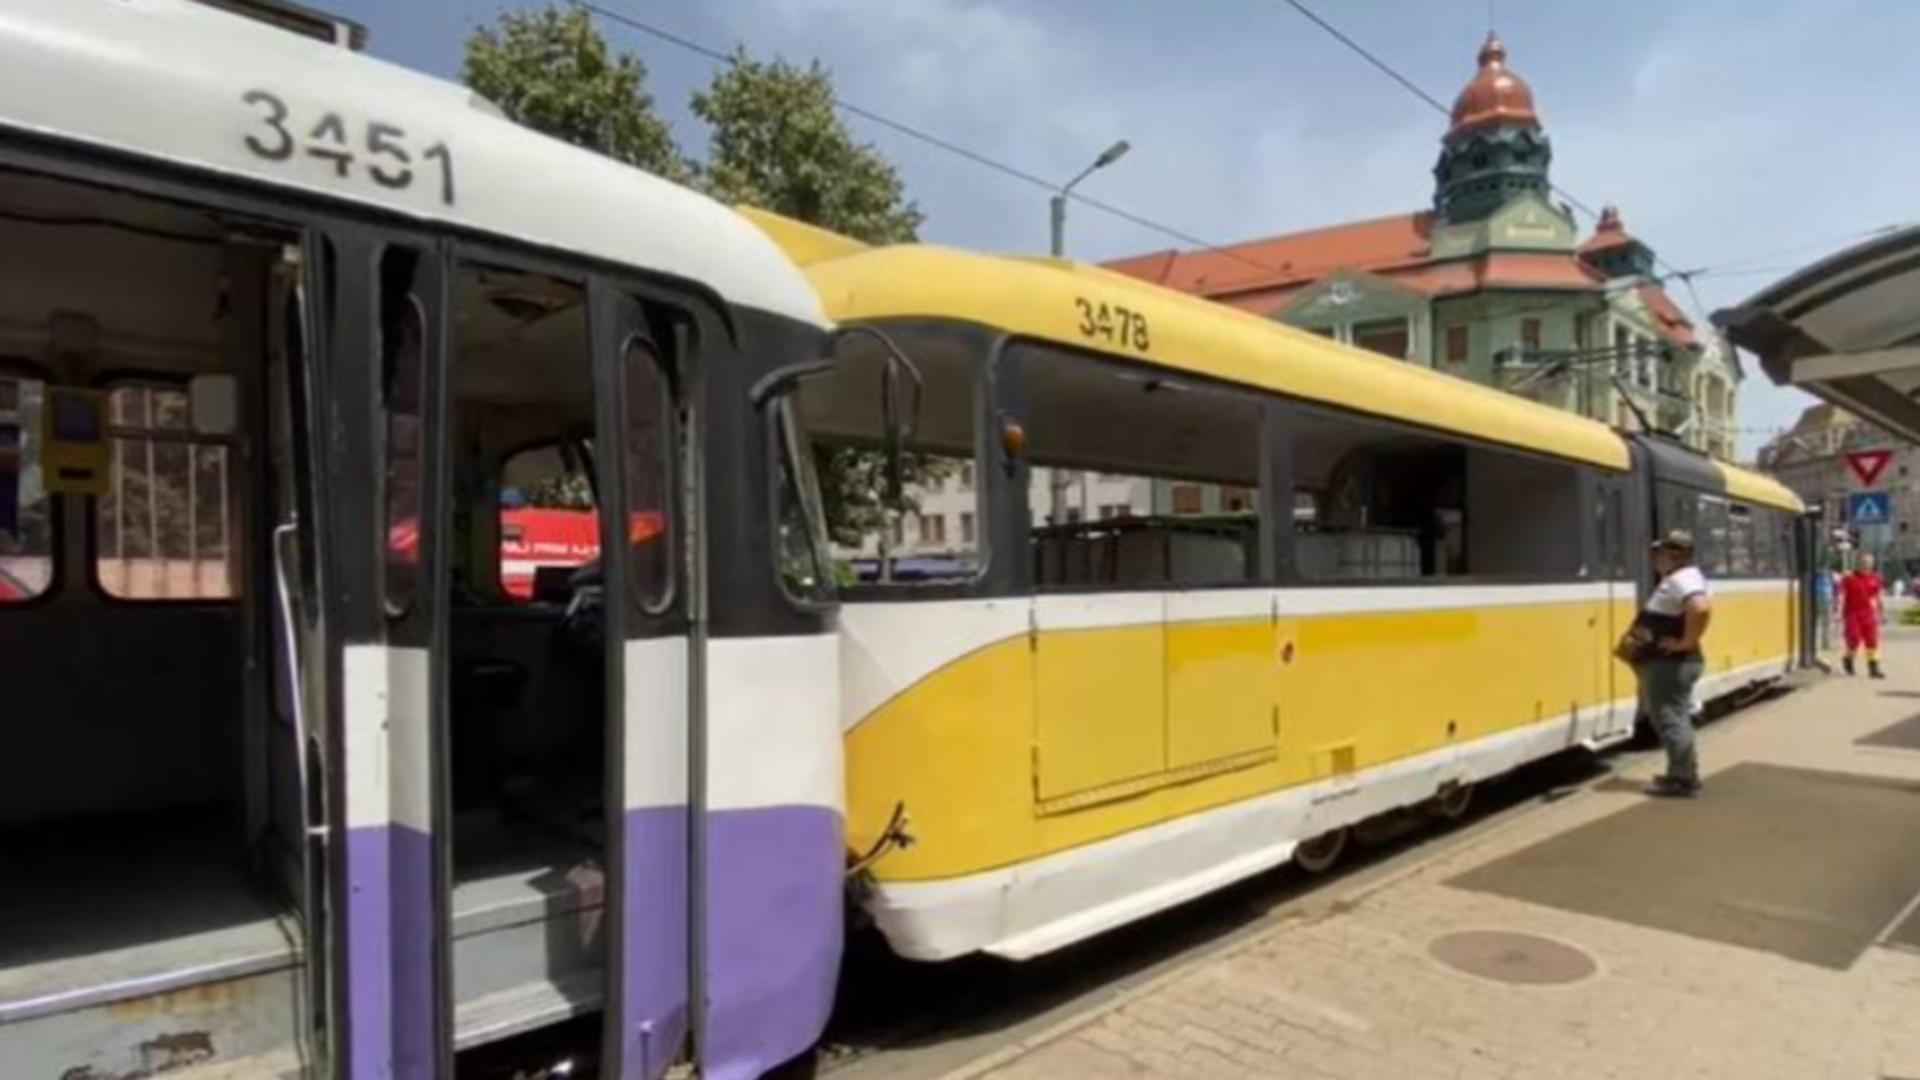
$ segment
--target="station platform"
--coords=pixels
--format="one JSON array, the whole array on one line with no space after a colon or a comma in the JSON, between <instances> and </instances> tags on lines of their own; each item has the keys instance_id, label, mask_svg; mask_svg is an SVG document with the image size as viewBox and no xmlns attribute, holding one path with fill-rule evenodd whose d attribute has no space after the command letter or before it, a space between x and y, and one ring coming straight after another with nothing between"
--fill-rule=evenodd
<instances>
[{"instance_id":1,"label":"station platform","mask_svg":"<svg viewBox=\"0 0 1920 1080\"><path fill-rule=\"evenodd\" d=\"M1885 681L1829 676L1706 725L1700 736L1706 791L1698 800L1647 799L1639 789L1663 764L1658 754L1625 755L1607 775L1401 866L1384 878L1329 883L1261 933L1166 972L1106 1003L949 1072L953 1080L1076 1077L1449 1078L1738 1078L1742 1080L1920 1080L1920 631L1891 629Z\"/></svg>"}]
</instances>

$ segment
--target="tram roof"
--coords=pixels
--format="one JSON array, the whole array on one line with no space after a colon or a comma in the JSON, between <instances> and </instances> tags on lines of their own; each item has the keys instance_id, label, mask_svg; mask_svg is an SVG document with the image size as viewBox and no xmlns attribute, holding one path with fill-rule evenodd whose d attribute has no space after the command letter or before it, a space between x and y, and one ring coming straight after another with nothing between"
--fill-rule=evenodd
<instances>
[{"instance_id":1,"label":"tram roof","mask_svg":"<svg viewBox=\"0 0 1920 1080\"><path fill-rule=\"evenodd\" d=\"M0 127L117 151L485 233L699 282L733 302L814 323L821 322L818 302L798 272L766 236L725 206L643 171L521 127L468 89L324 42L186 0L11 0L0 8ZM403 166L398 158L368 154L375 124L411 158L412 181L398 188L375 182L370 167L378 163L391 181ZM274 106L243 97L259 90L284 104L291 151L280 161L248 149L248 137L276 152L283 139L266 121ZM439 162L421 156L435 144L446 146L451 162L452 198L442 185ZM310 151L336 148L355 155L346 169Z\"/></svg>"},{"instance_id":2,"label":"tram roof","mask_svg":"<svg viewBox=\"0 0 1920 1080\"><path fill-rule=\"evenodd\" d=\"M831 319L842 321L924 317L952 319L994 327L1024 336L1261 388L1361 412L1623 470L1629 467L1628 449L1620 437L1604 425L1517 396L1347 346L1295 328L1096 267L1057 259L993 256L928 245L866 247L852 241L836 252L820 239L820 231L764 212L748 214L803 263ZM1138 349L1082 334L1079 301L1144 317L1147 348Z\"/></svg>"},{"instance_id":3,"label":"tram roof","mask_svg":"<svg viewBox=\"0 0 1920 1080\"><path fill-rule=\"evenodd\" d=\"M1724 479L1727 493L1736 498L1796 513L1804 512L1804 502L1790 489L1769 476L1724 463L1714 462Z\"/></svg>"}]
</instances>

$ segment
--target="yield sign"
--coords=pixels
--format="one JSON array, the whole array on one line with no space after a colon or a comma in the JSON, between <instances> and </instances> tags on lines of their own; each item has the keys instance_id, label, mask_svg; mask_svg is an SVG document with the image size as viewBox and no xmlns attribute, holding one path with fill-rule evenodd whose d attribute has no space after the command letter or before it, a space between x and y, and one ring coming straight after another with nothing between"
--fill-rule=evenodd
<instances>
[{"instance_id":1,"label":"yield sign","mask_svg":"<svg viewBox=\"0 0 1920 1080\"><path fill-rule=\"evenodd\" d=\"M1892 451L1887 449L1854 452L1847 454L1848 465L1863 486L1871 486L1891 461Z\"/></svg>"}]
</instances>

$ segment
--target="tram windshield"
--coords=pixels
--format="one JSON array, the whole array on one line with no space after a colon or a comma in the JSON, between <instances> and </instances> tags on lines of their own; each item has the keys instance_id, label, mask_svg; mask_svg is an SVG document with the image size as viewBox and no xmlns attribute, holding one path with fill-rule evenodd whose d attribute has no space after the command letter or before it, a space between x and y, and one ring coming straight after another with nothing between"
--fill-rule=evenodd
<instances>
[{"instance_id":1,"label":"tram windshield","mask_svg":"<svg viewBox=\"0 0 1920 1080\"><path fill-rule=\"evenodd\" d=\"M874 337L844 337L833 373L801 383L792 408L798 429L785 449L789 469L814 473L824 542L830 554L832 579L841 587L877 584L933 584L966 582L984 571L988 557L977 445L988 341L971 329L931 323L883 328L912 366L889 372L887 348Z\"/></svg>"}]
</instances>

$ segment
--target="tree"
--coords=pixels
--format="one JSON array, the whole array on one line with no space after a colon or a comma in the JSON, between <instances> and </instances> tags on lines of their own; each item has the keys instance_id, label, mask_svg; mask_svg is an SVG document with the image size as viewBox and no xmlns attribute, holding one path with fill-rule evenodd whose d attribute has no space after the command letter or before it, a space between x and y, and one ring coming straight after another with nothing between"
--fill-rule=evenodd
<instances>
[{"instance_id":1,"label":"tree","mask_svg":"<svg viewBox=\"0 0 1920 1080\"><path fill-rule=\"evenodd\" d=\"M904 185L896 169L872 146L857 141L838 116L830 73L816 62L802 68L785 61L758 62L737 51L704 91L692 96L692 111L711 127L707 159L699 171L700 186L720 201L760 207L873 244L913 241L924 215L904 195ZM901 505L887 505L885 453L869 447L814 442L813 449L829 537L838 545L857 548L865 537L887 534L892 516L918 510L917 492L939 482L946 470L936 460L920 454L905 454L901 463L906 491Z\"/></svg>"},{"instance_id":2,"label":"tree","mask_svg":"<svg viewBox=\"0 0 1920 1080\"><path fill-rule=\"evenodd\" d=\"M692 96L692 111L712 127L707 160L699 172L702 187L721 201L754 205L874 244L914 240L923 215L905 196L898 171L871 146L857 141L838 117L830 74L816 62L803 69L785 61L758 62L738 51L705 90Z\"/></svg>"},{"instance_id":3,"label":"tree","mask_svg":"<svg viewBox=\"0 0 1920 1080\"><path fill-rule=\"evenodd\" d=\"M462 76L468 85L501 108L509 118L552 136L683 183L690 179L693 171L681 155L665 122L655 113L653 100L645 89L647 70L637 58L625 52L613 57L585 9L550 6L534 13L503 13L496 26L479 28L468 38Z\"/></svg>"}]
</instances>

